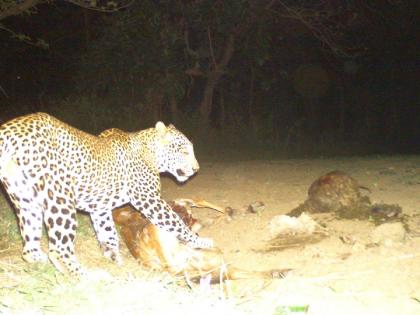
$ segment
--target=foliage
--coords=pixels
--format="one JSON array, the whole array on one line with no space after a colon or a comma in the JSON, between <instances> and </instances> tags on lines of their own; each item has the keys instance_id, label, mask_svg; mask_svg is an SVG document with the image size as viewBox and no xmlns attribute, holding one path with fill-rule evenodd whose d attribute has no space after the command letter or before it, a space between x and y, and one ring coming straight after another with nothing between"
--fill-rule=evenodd
<instances>
[{"instance_id":1,"label":"foliage","mask_svg":"<svg viewBox=\"0 0 420 315\"><path fill-rule=\"evenodd\" d=\"M51 110L65 120L92 132L112 126L133 129L149 126L158 119L181 125L195 125L192 135L208 129L216 141L224 140L231 143L235 134L238 140L261 143L288 150L306 146L330 146L345 139L354 143L367 139L371 142L400 138L418 131L415 115L410 115L407 107L398 108L400 102L409 103L413 98L413 80L401 78L415 69L415 43L409 40L413 35L414 11L409 9L412 2L360 3L333 0L311 1L272 0L256 1L243 0L215 1L146 0L131 2L122 10L109 14L83 10L66 2L55 3L54 9L50 6L38 6L39 13L31 18L6 20L12 31L19 25L20 38L26 40L42 37L51 47L46 51L13 45L10 40L3 41L0 90L0 96L11 104L22 97L27 110ZM406 126L401 124L404 116L410 121ZM405 70L399 66L410 60ZM57 26L45 31L45 25ZM380 125L391 126L383 131Z\"/></svg>"},{"instance_id":2,"label":"foliage","mask_svg":"<svg viewBox=\"0 0 420 315\"><path fill-rule=\"evenodd\" d=\"M0 0L0 21L12 16L25 15L29 16L38 13L38 6L47 3L52 3L54 0L23 0L19 1L11 0ZM65 0L68 2L87 9L105 12L114 12L125 8L131 4L132 0L119 0L115 1L103 0L88 1L80 0ZM0 31L3 31L9 34L11 38L39 48L48 49L49 45L44 39L38 38L33 38L27 34L25 34L8 27L4 24L0 23Z\"/></svg>"},{"instance_id":3,"label":"foliage","mask_svg":"<svg viewBox=\"0 0 420 315\"><path fill-rule=\"evenodd\" d=\"M153 1L142 1L117 15L110 23L99 39L92 45L84 56L80 69L80 76L76 81L81 93L87 93L100 97L112 97L117 103L147 103L151 112L155 111L155 115L165 116L165 112L188 111L190 103L194 112L200 99L200 91L205 84L211 71L229 75L230 71L225 65L221 66L227 39L231 33L239 33L239 26L245 31L246 22L251 13L248 1L202 1L198 3L179 1L162 1L157 4ZM176 108L169 108L170 100L175 100ZM240 49L242 43L238 43L236 49ZM180 101L185 103L178 108Z\"/></svg>"},{"instance_id":4,"label":"foliage","mask_svg":"<svg viewBox=\"0 0 420 315\"><path fill-rule=\"evenodd\" d=\"M161 13L154 1L143 1L135 4L128 10L117 15L117 18L112 20L98 41L92 45L82 59L77 85L81 93L88 94L104 98L111 98L119 104L128 104L142 108L142 103L158 105L172 96L176 97L184 93L184 78L182 74L182 62L183 54L181 40L178 35L179 31L169 23L170 16Z\"/></svg>"},{"instance_id":5,"label":"foliage","mask_svg":"<svg viewBox=\"0 0 420 315\"><path fill-rule=\"evenodd\" d=\"M8 17L23 14L31 14L37 11L37 6L44 3L52 3L54 0L22 0L18 1L14 0L0 0L0 21ZM115 0L117 1L103 0L85 1L83 0L64 0L77 6L92 10L103 12L114 12L125 8L131 5L132 0Z\"/></svg>"},{"instance_id":6,"label":"foliage","mask_svg":"<svg viewBox=\"0 0 420 315\"><path fill-rule=\"evenodd\" d=\"M39 38L35 39L30 36L26 34L20 33L18 33L6 27L2 24L0 22L0 30L2 30L8 33L9 33L11 38L25 43L31 45L44 49L48 49L49 48L49 44L43 39Z\"/></svg>"}]
</instances>

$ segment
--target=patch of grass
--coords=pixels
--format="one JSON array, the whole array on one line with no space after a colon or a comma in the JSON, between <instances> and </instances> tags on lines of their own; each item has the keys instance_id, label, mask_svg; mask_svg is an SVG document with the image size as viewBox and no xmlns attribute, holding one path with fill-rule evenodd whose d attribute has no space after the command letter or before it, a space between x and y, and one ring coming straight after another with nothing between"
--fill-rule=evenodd
<instances>
[{"instance_id":1,"label":"patch of grass","mask_svg":"<svg viewBox=\"0 0 420 315\"><path fill-rule=\"evenodd\" d=\"M77 229L77 233L78 237L81 236L86 236L96 238L95 233L91 222L90 217L87 213L78 212L77 215L77 225L78 225Z\"/></svg>"},{"instance_id":2,"label":"patch of grass","mask_svg":"<svg viewBox=\"0 0 420 315\"><path fill-rule=\"evenodd\" d=\"M24 264L16 268L7 269L6 268L4 278L11 278L5 280L10 284L8 285L0 287L0 303L3 307L3 312L7 309L10 311L24 310L26 308L36 309L42 311L48 310L51 306L48 296L51 289L57 282L56 273L58 272L49 264L38 264L32 265ZM19 300L19 304L15 302Z\"/></svg>"},{"instance_id":3,"label":"patch of grass","mask_svg":"<svg viewBox=\"0 0 420 315\"><path fill-rule=\"evenodd\" d=\"M404 182L408 185L420 185L420 168L415 166L410 166L405 169L404 180Z\"/></svg>"},{"instance_id":4,"label":"patch of grass","mask_svg":"<svg viewBox=\"0 0 420 315\"><path fill-rule=\"evenodd\" d=\"M176 280L170 277L158 276L151 274L147 277L143 274L139 277L117 277L89 278L78 280L59 274L51 265L42 265L30 266L21 264L17 267L10 265L6 272L9 277L15 278L16 283L12 284L4 282L0 286L0 314L97 314L168 314L172 313L195 314L200 310L220 314L240 314L233 300L221 299L217 291L208 291L197 289L193 290L176 285Z\"/></svg>"},{"instance_id":5,"label":"patch of grass","mask_svg":"<svg viewBox=\"0 0 420 315\"><path fill-rule=\"evenodd\" d=\"M13 208L9 204L3 195L0 195L0 250L4 249L9 247L9 245L21 241L21 237L19 229L18 224L17 218ZM83 236L94 236L94 231L90 219L90 217L86 214L78 212L77 217L78 226L77 233ZM47 236L45 226L43 232L43 237Z\"/></svg>"},{"instance_id":6,"label":"patch of grass","mask_svg":"<svg viewBox=\"0 0 420 315\"><path fill-rule=\"evenodd\" d=\"M0 193L0 250L8 248L10 243L14 243L15 242L20 241L20 234L15 213L8 203L6 199Z\"/></svg>"},{"instance_id":7,"label":"patch of grass","mask_svg":"<svg viewBox=\"0 0 420 315\"><path fill-rule=\"evenodd\" d=\"M124 245L121 250L124 257L124 266L119 266L104 258L99 248L88 216L82 215L78 219L79 223L78 236L76 243L76 253L82 263L90 273L86 279L76 279L60 273L55 269L51 263L43 264L29 264L23 261L20 256L21 245L15 246L14 252L8 251L6 255L0 256L0 314L135 314L168 314L172 313L195 314L202 311L206 313L229 314L243 314L237 308L235 300L222 298L219 289L203 290L199 287L191 288L186 287L183 279L173 277L166 274L149 272L141 268L137 262L130 256Z\"/></svg>"},{"instance_id":8,"label":"patch of grass","mask_svg":"<svg viewBox=\"0 0 420 315\"><path fill-rule=\"evenodd\" d=\"M109 271L108 277L89 277L85 279L76 279L60 273L55 269L51 263L41 264L28 264L21 259L21 242L19 229L14 212L2 197L0 203L0 314L135 314L166 314L173 313L196 314L198 310L223 314L240 314L232 300L221 299L218 290L211 292L202 292L198 289L192 289L179 285L186 283L177 278L145 271L139 265L128 253L127 249L122 245L122 252L126 254L124 259L125 263L123 267L117 265L104 258L98 244L88 215L81 213L77 215L78 225L76 245L76 253L82 263L91 273L100 275L105 273L98 272L98 268ZM44 230L42 244L44 251L47 247L46 235Z\"/></svg>"},{"instance_id":9,"label":"patch of grass","mask_svg":"<svg viewBox=\"0 0 420 315\"><path fill-rule=\"evenodd\" d=\"M50 264L36 264L30 265L23 262L19 256L10 256L0 260L1 271L0 276L0 313L14 313L19 310L23 310L27 307L32 306L36 308L42 309L45 299L42 295L48 291L55 281L54 279L56 271Z\"/></svg>"}]
</instances>

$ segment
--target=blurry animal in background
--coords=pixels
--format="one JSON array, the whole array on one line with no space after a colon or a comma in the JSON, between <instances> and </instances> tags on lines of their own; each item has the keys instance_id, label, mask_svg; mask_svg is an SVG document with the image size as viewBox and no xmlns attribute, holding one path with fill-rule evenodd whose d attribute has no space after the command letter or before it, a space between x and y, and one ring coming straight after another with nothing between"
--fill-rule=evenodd
<instances>
[{"instance_id":1,"label":"blurry animal in background","mask_svg":"<svg viewBox=\"0 0 420 315\"><path fill-rule=\"evenodd\" d=\"M283 278L290 269L273 270L263 271L252 271L240 269L227 264L224 259L221 250L217 248L205 249L194 249L181 243L178 239L171 234L155 226L147 221L144 217L129 206L113 210L113 217L116 224L121 226L120 232L122 237L131 253L142 265L153 270L163 271L167 271L174 275L185 275L189 280L197 281L210 275L213 283L228 279L239 279L262 278L268 279L279 278ZM200 206L222 209L219 207L215 207L205 201L197 202L187 199L181 199L169 203L174 211L180 216L185 223L191 230L196 231L199 226L197 220L192 217L191 212L187 209L185 200L190 202L186 202L200 208Z\"/></svg>"}]
</instances>

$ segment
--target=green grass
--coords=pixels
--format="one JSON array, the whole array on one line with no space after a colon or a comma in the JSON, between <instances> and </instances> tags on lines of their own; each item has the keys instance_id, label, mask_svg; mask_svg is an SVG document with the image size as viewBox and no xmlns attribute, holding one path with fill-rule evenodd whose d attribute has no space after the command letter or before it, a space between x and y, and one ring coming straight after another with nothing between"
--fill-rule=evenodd
<instances>
[{"instance_id":1,"label":"green grass","mask_svg":"<svg viewBox=\"0 0 420 315\"><path fill-rule=\"evenodd\" d=\"M19 231L17 218L13 209L9 204L4 196L0 193L0 258L2 251L10 247L10 244L13 244L21 242L21 236ZM95 237L90 218L87 214L85 214L78 212L77 217L78 227L77 232L79 236L84 236ZM47 236L45 226L43 232L43 237Z\"/></svg>"},{"instance_id":2,"label":"green grass","mask_svg":"<svg viewBox=\"0 0 420 315\"><path fill-rule=\"evenodd\" d=\"M6 248L10 242L15 242L20 240L20 234L18 228L16 216L14 212L9 205L5 198L0 194L0 251Z\"/></svg>"}]
</instances>

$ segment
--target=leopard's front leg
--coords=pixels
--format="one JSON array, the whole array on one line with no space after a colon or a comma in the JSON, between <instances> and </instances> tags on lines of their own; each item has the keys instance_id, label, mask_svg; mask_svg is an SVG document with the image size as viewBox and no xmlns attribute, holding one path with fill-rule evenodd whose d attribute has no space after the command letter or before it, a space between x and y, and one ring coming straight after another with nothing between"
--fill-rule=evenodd
<instances>
[{"instance_id":1,"label":"leopard's front leg","mask_svg":"<svg viewBox=\"0 0 420 315\"><path fill-rule=\"evenodd\" d=\"M153 198L143 196L142 198L137 198L131 201L132 205L146 217L150 220L151 223L171 233L179 239L194 248L209 248L213 247L213 240L208 238L201 238L190 230L178 215L166 202L159 197Z\"/></svg>"}]
</instances>

